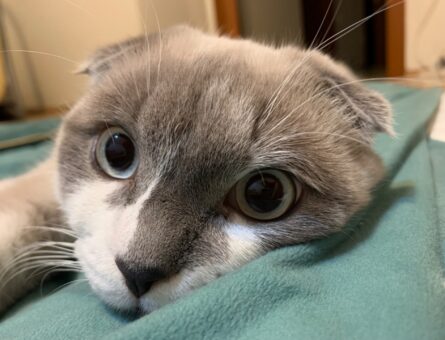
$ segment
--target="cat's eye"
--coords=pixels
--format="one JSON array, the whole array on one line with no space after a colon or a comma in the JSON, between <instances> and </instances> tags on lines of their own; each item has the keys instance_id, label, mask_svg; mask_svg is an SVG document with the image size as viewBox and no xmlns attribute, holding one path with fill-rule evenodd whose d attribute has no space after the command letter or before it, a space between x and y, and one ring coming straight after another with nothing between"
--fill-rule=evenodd
<instances>
[{"instance_id":1,"label":"cat's eye","mask_svg":"<svg viewBox=\"0 0 445 340\"><path fill-rule=\"evenodd\" d=\"M134 143L130 137L122 128L116 127L111 127L104 130L97 140L95 151L96 160L99 166L105 173L114 178L123 179L131 177L134 173L138 164L137 151Z\"/></svg>"},{"instance_id":2,"label":"cat's eye","mask_svg":"<svg viewBox=\"0 0 445 340\"><path fill-rule=\"evenodd\" d=\"M291 175L283 171L275 169L262 169L264 170L252 172L236 183L231 200L233 205L242 213L248 217L257 220L264 221L276 219L283 216L296 204L301 194L301 186L295 181Z\"/></svg>"}]
</instances>

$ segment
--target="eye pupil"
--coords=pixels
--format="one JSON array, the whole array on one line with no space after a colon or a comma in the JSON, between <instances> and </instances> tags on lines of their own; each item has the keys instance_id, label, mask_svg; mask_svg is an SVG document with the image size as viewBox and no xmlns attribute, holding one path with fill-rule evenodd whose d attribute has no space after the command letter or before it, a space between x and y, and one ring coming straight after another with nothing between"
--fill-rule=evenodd
<instances>
[{"instance_id":1,"label":"eye pupil","mask_svg":"<svg viewBox=\"0 0 445 340\"><path fill-rule=\"evenodd\" d=\"M105 156L109 164L113 169L121 171L128 169L132 164L135 157L135 149L133 144L129 137L124 134L120 133L113 133L107 141L105 145Z\"/></svg>"},{"instance_id":2,"label":"eye pupil","mask_svg":"<svg viewBox=\"0 0 445 340\"><path fill-rule=\"evenodd\" d=\"M282 201L284 194L283 185L274 175L265 173L267 174L259 174L251 177L246 184L245 191L245 198L250 207L257 212L264 213L272 211L278 208Z\"/></svg>"}]
</instances>

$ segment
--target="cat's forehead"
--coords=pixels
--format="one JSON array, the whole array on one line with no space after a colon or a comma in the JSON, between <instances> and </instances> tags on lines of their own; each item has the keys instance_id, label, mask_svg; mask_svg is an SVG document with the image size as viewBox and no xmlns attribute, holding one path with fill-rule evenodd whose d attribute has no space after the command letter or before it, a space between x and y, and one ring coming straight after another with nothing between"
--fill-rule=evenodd
<instances>
[{"instance_id":1,"label":"cat's forehead","mask_svg":"<svg viewBox=\"0 0 445 340\"><path fill-rule=\"evenodd\" d=\"M141 38L136 47L127 49L121 47L116 61L112 62L106 73L90 91L85 102L87 110L97 112L92 118L103 119L103 114L123 120L141 121L141 126L156 126L161 129L174 125L179 128L183 125L191 124L195 125L201 121L207 122L199 127L199 132L209 121L228 133L239 128L246 129L273 100L277 94L286 99L279 102L284 108L280 110L280 104L273 107L284 113L299 100L317 91L317 74L312 70L307 56L301 51L295 48L276 49L245 40L236 40L212 36L187 28L179 28L179 32L173 31L159 39L155 37ZM285 80L291 74L291 82ZM125 112L122 116L114 113Z\"/></svg>"},{"instance_id":2,"label":"cat's forehead","mask_svg":"<svg viewBox=\"0 0 445 340\"><path fill-rule=\"evenodd\" d=\"M112 83L125 82L127 87L144 91L144 87L162 89L174 88L173 94L188 92L188 86L203 92L210 90L210 84L220 85L219 96L230 93L234 85L240 91L247 95L254 95L271 96L287 75L292 72L294 77L303 76L310 78L315 75L309 62L311 58L303 51L295 47L276 48L263 45L247 40L238 40L204 34L198 31L188 28L181 27L168 31L164 34L142 38L133 47L121 47L115 54L117 58L107 57L112 60L106 76ZM315 79L305 79L306 87L310 85L307 81Z\"/></svg>"}]
</instances>

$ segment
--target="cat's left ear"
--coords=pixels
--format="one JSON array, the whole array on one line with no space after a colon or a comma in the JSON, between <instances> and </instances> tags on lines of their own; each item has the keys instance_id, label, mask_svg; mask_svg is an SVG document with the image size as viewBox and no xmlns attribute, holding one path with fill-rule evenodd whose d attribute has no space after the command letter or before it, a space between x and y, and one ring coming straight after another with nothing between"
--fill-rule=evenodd
<instances>
[{"instance_id":1,"label":"cat's left ear","mask_svg":"<svg viewBox=\"0 0 445 340\"><path fill-rule=\"evenodd\" d=\"M151 51L152 53L162 47L161 42L172 35L180 35L185 38L187 36L201 34L203 33L198 30L194 29L185 25L181 25L177 26L174 26L162 32L143 35L125 40L121 42L100 48L94 53L83 63L77 68L76 73L81 74L87 74L91 76L94 82L99 80L116 64L130 54L143 54Z\"/></svg>"},{"instance_id":2,"label":"cat's left ear","mask_svg":"<svg viewBox=\"0 0 445 340\"><path fill-rule=\"evenodd\" d=\"M349 69L342 64L334 61L329 57L318 52L315 52L312 59L320 73L322 80L326 85L326 91L335 97L342 104L343 109L343 114L354 122L354 127L358 128L362 131L364 139L371 140L376 132L384 132L392 136L396 135L393 126L392 110L388 101L379 93L364 85L363 82L356 78Z\"/></svg>"},{"instance_id":3,"label":"cat's left ear","mask_svg":"<svg viewBox=\"0 0 445 340\"><path fill-rule=\"evenodd\" d=\"M144 48L147 43L146 38L141 36L142 37L137 37L126 40L119 43L113 44L99 49L94 53L75 70L75 73L80 74L87 74L92 77L94 81L98 80L102 76L110 69L115 62L123 58L126 53L136 53Z\"/></svg>"}]
</instances>

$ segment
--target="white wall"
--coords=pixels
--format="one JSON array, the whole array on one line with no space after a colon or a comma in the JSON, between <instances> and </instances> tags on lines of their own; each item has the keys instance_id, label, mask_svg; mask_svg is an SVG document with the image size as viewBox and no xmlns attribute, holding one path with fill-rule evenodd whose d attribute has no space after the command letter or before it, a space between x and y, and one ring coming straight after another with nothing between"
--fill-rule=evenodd
<instances>
[{"instance_id":1,"label":"white wall","mask_svg":"<svg viewBox=\"0 0 445 340\"><path fill-rule=\"evenodd\" d=\"M406 71L415 71L420 70L423 66L434 67L440 56L445 56L445 0L406 0L405 7L405 67Z\"/></svg>"},{"instance_id":2,"label":"white wall","mask_svg":"<svg viewBox=\"0 0 445 340\"><path fill-rule=\"evenodd\" d=\"M81 94L88 80L83 76L72 74L77 65L98 47L144 33L146 25L148 32L157 31L156 12L162 29L184 21L207 30L214 30L216 26L212 0L16 0L4 0L4 6L7 10L5 20L11 49L25 49L62 56L61 58L31 53L26 55L22 52L12 52L15 69L18 76L25 107L34 108L38 104L31 85L32 81L24 58L28 57L35 71L38 86L44 100L45 107L53 108L72 104ZM28 45L24 47L20 34ZM62 59L71 59L73 62Z\"/></svg>"}]
</instances>

